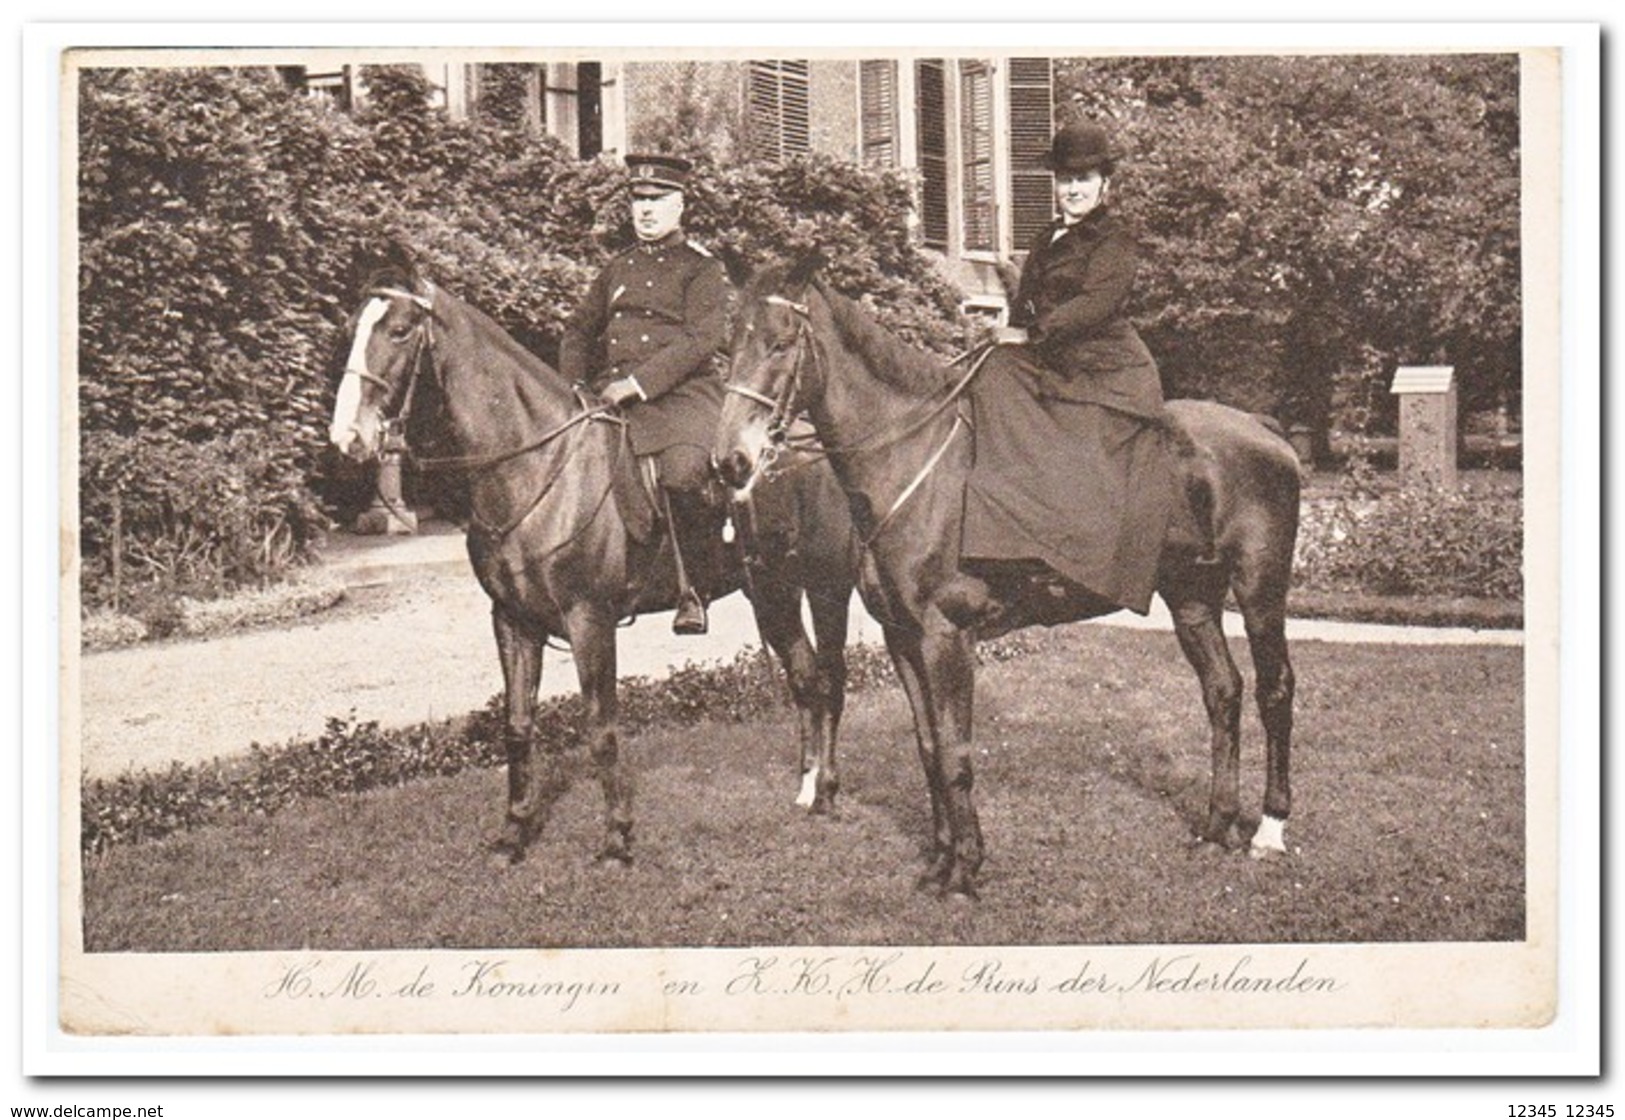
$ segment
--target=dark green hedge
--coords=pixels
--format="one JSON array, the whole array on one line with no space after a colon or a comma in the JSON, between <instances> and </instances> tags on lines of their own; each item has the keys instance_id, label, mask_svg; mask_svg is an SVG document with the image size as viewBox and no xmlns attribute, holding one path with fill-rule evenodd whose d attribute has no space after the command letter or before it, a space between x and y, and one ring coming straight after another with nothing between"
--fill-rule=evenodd
<instances>
[{"instance_id":1,"label":"dark green hedge","mask_svg":"<svg viewBox=\"0 0 1625 1120\"><path fill-rule=\"evenodd\" d=\"M399 242L439 281L485 311L545 358L553 359L561 326L600 263L630 240L620 166L612 160L577 161L552 141L509 126L499 82L491 112L456 122L429 106L430 84L415 67L368 69L368 106L356 115L338 112L287 87L273 69L105 69L81 73L79 172L79 419L84 441L82 503L85 600L107 602L114 492L128 508L165 504L166 483L197 468L197 447L250 440L278 482L278 499L244 528L258 538L291 526L294 559L308 552L320 526L281 485L291 474L331 513L355 502L366 476L327 455L326 425L351 313L366 278ZM832 262L831 279L909 337L946 352L955 343L956 296L907 236L908 184L901 175L811 158L776 166L702 166L689 203L689 226L698 240L750 262L817 244ZM182 546L164 538L175 518L125 519L125 552L172 553ZM236 500L211 514L211 485L190 502L186 520L211 536L237 533ZM232 569L212 572L195 593L275 573ZM111 437L134 440L139 455ZM126 579L147 570L126 564Z\"/></svg>"}]
</instances>

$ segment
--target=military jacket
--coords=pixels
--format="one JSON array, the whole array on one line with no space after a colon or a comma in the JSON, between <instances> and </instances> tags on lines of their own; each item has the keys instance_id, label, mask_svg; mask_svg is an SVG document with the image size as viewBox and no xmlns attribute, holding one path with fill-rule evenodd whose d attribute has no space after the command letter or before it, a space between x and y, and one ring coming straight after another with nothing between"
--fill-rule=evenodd
<instances>
[{"instance_id":1,"label":"military jacket","mask_svg":"<svg viewBox=\"0 0 1625 1120\"><path fill-rule=\"evenodd\" d=\"M1147 347L1122 310L1132 287L1138 263L1138 249L1131 235L1105 210L1098 209L1070 228L1058 220L1041 232L1024 263L1010 324L1027 328L1031 347L1050 374L1045 380L1046 394L1061 399L1093 402L1146 417L1160 417L1163 401L1159 370Z\"/></svg>"},{"instance_id":2,"label":"military jacket","mask_svg":"<svg viewBox=\"0 0 1625 1120\"><path fill-rule=\"evenodd\" d=\"M640 454L651 454L682 442L710 449L720 409L722 386L713 369L713 359L726 343L728 285L721 263L678 231L658 242L640 243L612 258L595 278L581 304L566 325L560 347L560 373L597 391L617 378L634 377L645 398L627 406L634 449Z\"/></svg>"}]
</instances>

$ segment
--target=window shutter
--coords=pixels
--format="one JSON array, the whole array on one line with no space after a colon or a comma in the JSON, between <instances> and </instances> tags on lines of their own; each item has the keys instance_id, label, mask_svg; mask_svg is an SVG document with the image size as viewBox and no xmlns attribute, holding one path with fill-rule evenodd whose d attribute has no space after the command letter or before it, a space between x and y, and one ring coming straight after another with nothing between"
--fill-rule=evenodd
<instances>
[{"instance_id":1,"label":"window shutter","mask_svg":"<svg viewBox=\"0 0 1625 1120\"><path fill-rule=\"evenodd\" d=\"M750 62L748 91L749 149L754 158L778 161L810 151L810 108L809 63L804 60L767 60Z\"/></svg>"},{"instance_id":2,"label":"window shutter","mask_svg":"<svg viewBox=\"0 0 1625 1120\"><path fill-rule=\"evenodd\" d=\"M898 128L897 63L893 60L861 61L859 71L862 162L873 166L892 167L898 164L897 138Z\"/></svg>"},{"instance_id":3,"label":"window shutter","mask_svg":"<svg viewBox=\"0 0 1625 1120\"><path fill-rule=\"evenodd\" d=\"M921 238L925 246L945 252L948 248L949 226L947 159L947 125L945 68L942 60L922 60L917 63L917 124L918 164L921 175Z\"/></svg>"},{"instance_id":4,"label":"window shutter","mask_svg":"<svg viewBox=\"0 0 1625 1120\"><path fill-rule=\"evenodd\" d=\"M1010 61L1009 94L1009 134L1011 139L1010 196L1013 247L1018 251L1028 248L1052 218L1054 210L1052 178L1041 163L1049 148L1053 133L1053 73L1050 59L1017 58Z\"/></svg>"},{"instance_id":5,"label":"window shutter","mask_svg":"<svg viewBox=\"0 0 1625 1120\"><path fill-rule=\"evenodd\" d=\"M964 219L964 249L991 251L997 248L997 232L993 168L992 77L990 67L985 62L967 61L961 63L961 152Z\"/></svg>"}]
</instances>

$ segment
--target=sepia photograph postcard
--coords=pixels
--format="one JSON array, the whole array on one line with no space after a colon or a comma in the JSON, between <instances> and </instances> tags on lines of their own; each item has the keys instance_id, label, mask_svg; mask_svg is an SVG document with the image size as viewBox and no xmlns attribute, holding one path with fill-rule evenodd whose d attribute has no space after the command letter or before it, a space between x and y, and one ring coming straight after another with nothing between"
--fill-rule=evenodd
<instances>
[{"instance_id":1,"label":"sepia photograph postcard","mask_svg":"<svg viewBox=\"0 0 1625 1120\"><path fill-rule=\"evenodd\" d=\"M26 44L36 197L24 238L55 264L32 279L29 442L56 471L25 609L51 621L23 668L25 715L42 739L23 761L25 995L28 1072L256 1073L272 1048L314 1073L411 1041L434 1072L511 1070L501 1048L531 1048L540 1074L589 1074L640 1055L714 1073L708 1046L795 1047L851 1071L893 1055L1003 1048L1017 1072L1136 1074L1181 1048L1295 1050L1320 1074L1357 1038L1362 1073L1576 1073L1575 1038L1596 1037L1601 781L1587 664L1560 610L1597 592L1568 546L1574 413L1597 389L1595 201L1599 28L1586 24L790 25L33 26Z\"/></svg>"}]
</instances>

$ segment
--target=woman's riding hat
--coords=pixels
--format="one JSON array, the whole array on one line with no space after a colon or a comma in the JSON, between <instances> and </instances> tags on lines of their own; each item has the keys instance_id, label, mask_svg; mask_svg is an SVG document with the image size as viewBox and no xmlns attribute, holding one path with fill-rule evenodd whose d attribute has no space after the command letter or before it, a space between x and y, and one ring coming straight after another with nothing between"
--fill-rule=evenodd
<instances>
[{"instance_id":1,"label":"woman's riding hat","mask_svg":"<svg viewBox=\"0 0 1625 1120\"><path fill-rule=\"evenodd\" d=\"M685 190L692 165L688 160L673 156L638 154L629 154L624 158L629 171L629 189L635 194L662 194L674 190Z\"/></svg>"},{"instance_id":2,"label":"woman's riding hat","mask_svg":"<svg viewBox=\"0 0 1625 1120\"><path fill-rule=\"evenodd\" d=\"M1075 123L1066 126L1055 135L1050 152L1043 159L1043 166L1054 173L1085 174L1093 170L1109 175L1122 154L1111 143L1107 133L1102 127L1091 123Z\"/></svg>"}]
</instances>

